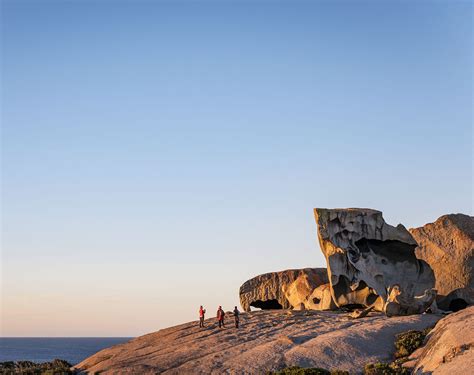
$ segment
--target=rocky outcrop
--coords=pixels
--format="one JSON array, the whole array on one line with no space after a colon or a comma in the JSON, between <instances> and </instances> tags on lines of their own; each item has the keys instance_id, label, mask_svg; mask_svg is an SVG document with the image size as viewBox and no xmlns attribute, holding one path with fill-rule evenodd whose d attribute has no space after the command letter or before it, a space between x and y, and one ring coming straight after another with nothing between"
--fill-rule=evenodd
<instances>
[{"instance_id":1,"label":"rocky outcrop","mask_svg":"<svg viewBox=\"0 0 474 375\"><path fill-rule=\"evenodd\" d=\"M205 329L200 329L197 321L161 330L101 351L86 359L75 367L89 373L116 374L262 374L291 366L314 367L343 370L359 374L367 363L386 362L392 359L395 351L394 340L396 334L410 330L420 330L433 325L441 318L437 315L427 314L388 318L379 313L374 313L363 319L350 321L346 313L313 311L275 310L267 310L241 314L239 329L233 328L232 324L226 324L226 329L219 329L215 318L205 320Z\"/></svg>"},{"instance_id":2,"label":"rocky outcrop","mask_svg":"<svg viewBox=\"0 0 474 375\"><path fill-rule=\"evenodd\" d=\"M318 310L336 310L337 306L332 298L331 289L330 284L328 283L319 286L314 290L309 299L314 303L313 309Z\"/></svg>"},{"instance_id":3,"label":"rocky outcrop","mask_svg":"<svg viewBox=\"0 0 474 375\"><path fill-rule=\"evenodd\" d=\"M474 217L461 214L443 215L433 223L430 223L418 228L413 228L409 230L418 244L415 253L417 257L427 262L434 271L436 282L436 288L438 292L438 304L440 308L447 310L457 310L467 304L474 304Z\"/></svg>"},{"instance_id":4,"label":"rocky outcrop","mask_svg":"<svg viewBox=\"0 0 474 375\"><path fill-rule=\"evenodd\" d=\"M310 297L313 291L319 286L328 282L327 271L325 268L306 268L304 269L288 270L263 274L255 277L245 282L240 288L240 300L242 308L248 312L251 306L263 309L313 308L315 304Z\"/></svg>"},{"instance_id":5,"label":"rocky outcrop","mask_svg":"<svg viewBox=\"0 0 474 375\"><path fill-rule=\"evenodd\" d=\"M469 307L461 311L454 313L439 321L435 327L429 334L425 340L426 344L411 355L409 361L403 366L414 368L413 374L430 374L439 375L468 374L473 372L474 364L474 307Z\"/></svg>"},{"instance_id":6,"label":"rocky outcrop","mask_svg":"<svg viewBox=\"0 0 474 375\"><path fill-rule=\"evenodd\" d=\"M317 225L320 247L326 258L332 297L337 306L354 305L371 306L377 310L384 311L389 315L409 315L423 312L431 305L436 295L433 289L435 282L433 271L426 262L417 259L415 255L416 242L404 226L400 224L396 227L386 224L380 211L359 208L341 209L328 209L316 208L314 212Z\"/></svg>"}]
</instances>

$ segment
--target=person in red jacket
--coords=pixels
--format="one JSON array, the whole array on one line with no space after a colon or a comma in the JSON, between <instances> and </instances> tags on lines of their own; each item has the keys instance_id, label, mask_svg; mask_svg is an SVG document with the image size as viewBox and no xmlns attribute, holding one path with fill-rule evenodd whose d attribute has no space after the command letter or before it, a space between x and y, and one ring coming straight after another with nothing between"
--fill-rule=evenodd
<instances>
[{"instance_id":1,"label":"person in red jacket","mask_svg":"<svg viewBox=\"0 0 474 375\"><path fill-rule=\"evenodd\" d=\"M220 328L225 327L224 318L225 314L221 306L220 305L217 311L217 316L219 327Z\"/></svg>"},{"instance_id":2,"label":"person in red jacket","mask_svg":"<svg viewBox=\"0 0 474 375\"><path fill-rule=\"evenodd\" d=\"M202 308L204 307L202 306L201 305L199 310L200 324L200 328L204 327L204 322L206 310Z\"/></svg>"}]
</instances>

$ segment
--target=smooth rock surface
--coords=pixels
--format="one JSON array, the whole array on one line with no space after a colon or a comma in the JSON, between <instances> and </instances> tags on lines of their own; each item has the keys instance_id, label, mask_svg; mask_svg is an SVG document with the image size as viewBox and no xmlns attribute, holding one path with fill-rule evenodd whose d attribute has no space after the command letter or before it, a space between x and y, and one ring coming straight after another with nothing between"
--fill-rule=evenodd
<instances>
[{"instance_id":1,"label":"smooth rock surface","mask_svg":"<svg viewBox=\"0 0 474 375\"><path fill-rule=\"evenodd\" d=\"M302 306L309 309L313 307L313 302L309 298L314 289L323 284L328 283L327 270L324 268L306 268L304 269L295 269L268 273L257 276L245 282L240 288L239 296L242 308L246 311L250 311L250 306L263 309L284 309L293 308L301 309Z\"/></svg>"},{"instance_id":2,"label":"smooth rock surface","mask_svg":"<svg viewBox=\"0 0 474 375\"><path fill-rule=\"evenodd\" d=\"M418 246L415 251L417 257L427 262L434 271L436 282L436 287L439 296L438 304L441 309L451 310L456 303L455 299L461 299L470 304L474 304L474 217L462 214L443 215L433 223L426 224L422 227L409 229L409 231L417 242Z\"/></svg>"},{"instance_id":3,"label":"smooth rock surface","mask_svg":"<svg viewBox=\"0 0 474 375\"><path fill-rule=\"evenodd\" d=\"M336 306L354 305L371 306L380 311L384 311L389 315L407 315L421 313L430 306L436 295L434 289L435 281L433 272L427 263L415 257L416 242L406 228L400 224L394 227L386 223L380 211L362 208L334 209L315 208L314 212L317 225L320 247L326 258L332 296Z\"/></svg>"},{"instance_id":4,"label":"smooth rock surface","mask_svg":"<svg viewBox=\"0 0 474 375\"><path fill-rule=\"evenodd\" d=\"M410 357L410 361L405 364L406 367L414 367L414 374L427 374L445 375L472 374L474 371L474 305L458 312L454 313L439 321L435 327L429 334L426 339L426 344L421 348L414 352Z\"/></svg>"},{"instance_id":5,"label":"smooth rock surface","mask_svg":"<svg viewBox=\"0 0 474 375\"><path fill-rule=\"evenodd\" d=\"M306 367L318 367L360 372L367 362L391 361L395 350L394 344L395 334L413 329L423 329L434 324L441 316L430 314L417 315L389 318L379 313L374 313L363 319L352 320L344 313L314 311L274 310L270 311L257 311L241 314L241 328L235 329L232 325L232 320L228 320L225 329L218 329L215 319L205 320L206 328L200 329L197 321L161 330L99 352L75 366L84 371L111 374L150 374L154 373L173 374L261 374L295 365Z\"/></svg>"}]
</instances>

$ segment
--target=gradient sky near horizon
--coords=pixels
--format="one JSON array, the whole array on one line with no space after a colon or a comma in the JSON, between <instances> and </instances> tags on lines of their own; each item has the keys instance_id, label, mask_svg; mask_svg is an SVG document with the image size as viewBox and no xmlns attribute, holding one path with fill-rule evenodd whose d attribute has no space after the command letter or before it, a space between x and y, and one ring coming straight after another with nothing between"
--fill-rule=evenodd
<instances>
[{"instance_id":1,"label":"gradient sky near horizon","mask_svg":"<svg viewBox=\"0 0 474 375\"><path fill-rule=\"evenodd\" d=\"M316 238L312 207L369 207L382 210L387 222L414 228L447 213L473 213L472 133L472 3L468 1L327 2L159 1L2 1L2 7L2 336L134 336L197 318L197 308L203 303L212 317L219 304L230 310L238 301L238 288L244 281L258 274L290 268L326 266Z\"/></svg>"}]
</instances>

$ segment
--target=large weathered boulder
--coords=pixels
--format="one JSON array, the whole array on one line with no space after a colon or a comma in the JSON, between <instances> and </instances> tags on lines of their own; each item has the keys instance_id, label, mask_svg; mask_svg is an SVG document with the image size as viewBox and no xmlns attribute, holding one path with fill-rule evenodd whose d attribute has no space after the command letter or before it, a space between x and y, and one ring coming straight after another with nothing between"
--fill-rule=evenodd
<instances>
[{"instance_id":1,"label":"large weathered boulder","mask_svg":"<svg viewBox=\"0 0 474 375\"><path fill-rule=\"evenodd\" d=\"M425 345L416 351L410 356L410 360L404 364L405 367L414 368L413 374L428 374L439 375L466 374L473 373L474 363L474 306L467 309L451 314L437 323L435 327L427 336Z\"/></svg>"},{"instance_id":2,"label":"large weathered boulder","mask_svg":"<svg viewBox=\"0 0 474 375\"><path fill-rule=\"evenodd\" d=\"M434 271L436 282L436 288L438 292L438 304L441 309L457 310L467 304L474 304L474 217L462 214L443 215L433 223L430 223L418 228L413 228L409 230L418 244L415 253L417 257L427 262Z\"/></svg>"},{"instance_id":3,"label":"large weathered boulder","mask_svg":"<svg viewBox=\"0 0 474 375\"><path fill-rule=\"evenodd\" d=\"M240 300L242 308L246 311L250 311L250 306L263 309L285 309L294 308L299 309L303 308L308 309L313 308L314 302L310 300L310 296L317 287L328 282L327 271L325 268L305 268L268 273L257 276L245 282L240 288Z\"/></svg>"},{"instance_id":4,"label":"large weathered boulder","mask_svg":"<svg viewBox=\"0 0 474 375\"><path fill-rule=\"evenodd\" d=\"M395 228L385 222L380 211L359 208L341 209L331 209L315 208L314 212L317 225L320 247L326 258L332 297L337 306L353 305L372 306L377 310L384 311L389 315L406 315L424 312L432 303L436 295L434 289L435 281L433 272L427 263L415 257L416 242L404 226L400 224Z\"/></svg>"}]
</instances>

